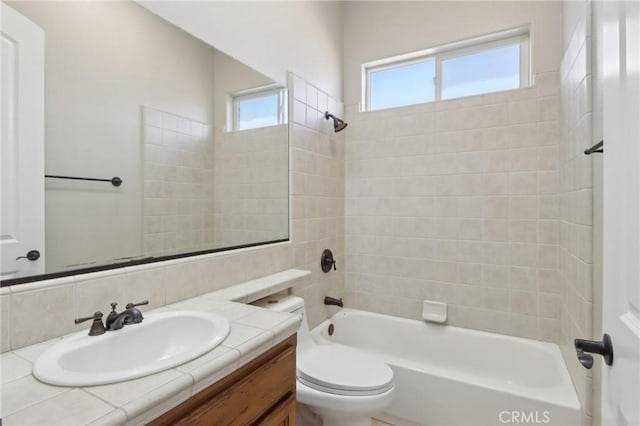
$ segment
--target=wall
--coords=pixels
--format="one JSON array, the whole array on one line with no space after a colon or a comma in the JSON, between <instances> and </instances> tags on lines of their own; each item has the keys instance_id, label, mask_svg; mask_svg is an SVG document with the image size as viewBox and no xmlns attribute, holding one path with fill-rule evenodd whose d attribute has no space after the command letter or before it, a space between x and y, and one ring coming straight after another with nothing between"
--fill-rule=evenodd
<instances>
[{"instance_id":1,"label":"wall","mask_svg":"<svg viewBox=\"0 0 640 426\"><path fill-rule=\"evenodd\" d=\"M247 130L228 132L220 131L216 134L213 159L214 183L213 215L205 218L213 220L211 224L215 232L215 247L230 247L258 241L273 241L287 238L289 230L288 221L289 199L289 174L288 125L279 125Z\"/></svg>"},{"instance_id":2,"label":"wall","mask_svg":"<svg viewBox=\"0 0 640 426\"><path fill-rule=\"evenodd\" d=\"M348 301L366 309L420 319L423 298L448 302L451 324L552 341L560 340L559 217L559 67L562 51L561 3L557 2L382 2L345 2L345 101L352 126L347 134L346 247L349 272L345 280ZM533 87L509 92L359 114L362 63L524 25L530 25Z\"/></svg>"},{"instance_id":3,"label":"wall","mask_svg":"<svg viewBox=\"0 0 640 426\"><path fill-rule=\"evenodd\" d=\"M305 298L311 328L335 312L338 308L323 306L324 296L342 297L344 288L344 274L346 261L344 251L345 142L345 133L334 133L330 122L324 119L323 114L327 110L339 116L344 114L342 103L299 76L290 73L289 79L291 136L290 159L290 209L291 237L293 244L294 263L312 271L317 284L308 288L295 289L294 293ZM320 270L320 257L324 249L331 249L337 262L337 270L325 273Z\"/></svg>"},{"instance_id":4,"label":"wall","mask_svg":"<svg viewBox=\"0 0 640 426\"><path fill-rule=\"evenodd\" d=\"M560 251L562 284L561 327L561 348L582 405L586 424L590 424L594 411L592 402L593 382L593 371L585 369L577 362L573 345L573 338L594 339L594 304L600 305L601 297L594 299L593 274L594 249L593 242L594 225L602 226L594 221L594 193L593 164L595 155L585 156L582 152L599 140L592 132L593 117L592 30L591 0L575 2L563 2L564 52L561 68L562 126L562 143L560 168L561 182L561 228Z\"/></svg>"},{"instance_id":5,"label":"wall","mask_svg":"<svg viewBox=\"0 0 640 426\"><path fill-rule=\"evenodd\" d=\"M593 168L593 302L593 338L599 338L603 333L603 208L603 156L599 155L592 158ZM592 91L592 122L591 139L593 143L604 139L603 128L604 111L603 102L603 40L604 6L603 2L590 2L592 17L591 21L592 31L591 53ZM601 404L602 396L602 363L598 363L593 367L592 378L593 391L592 396L592 426L599 426L602 422Z\"/></svg>"},{"instance_id":6,"label":"wall","mask_svg":"<svg viewBox=\"0 0 640 426\"><path fill-rule=\"evenodd\" d=\"M213 79L214 49L153 15L135 3L125 2L13 2L9 4L45 30L45 136L46 140L45 171L49 174L111 178L118 175L125 183L117 189L107 184L46 179L46 234L47 271L58 270L67 265L130 256L139 256L142 252L142 223L141 122L140 106L146 105L203 122L212 122L214 91ZM112 23L118 23L116 32Z\"/></svg>"},{"instance_id":7,"label":"wall","mask_svg":"<svg viewBox=\"0 0 640 426\"><path fill-rule=\"evenodd\" d=\"M348 306L420 320L423 298L448 303L449 324L555 342L560 338L559 310L560 300L558 251L559 235L558 163L559 155L559 85L557 71L537 75L537 87L360 114L353 105L347 115L350 126L347 136L346 173L346 246L348 273L344 280Z\"/></svg>"},{"instance_id":8,"label":"wall","mask_svg":"<svg viewBox=\"0 0 640 426\"><path fill-rule=\"evenodd\" d=\"M238 246L262 241L286 240L289 231L288 216L288 126L282 125L236 132L224 132L207 124L143 106L144 174L143 226L144 256L161 256L224 247Z\"/></svg>"},{"instance_id":9,"label":"wall","mask_svg":"<svg viewBox=\"0 0 640 426\"><path fill-rule=\"evenodd\" d=\"M344 99L346 106L360 102L360 75L362 63L436 46L484 34L530 24L532 37L532 65L534 74L557 71L562 53L559 41L561 37L561 3L556 1L417 1L379 1L356 2L345 2L344 11L345 32L344 55Z\"/></svg>"},{"instance_id":10,"label":"wall","mask_svg":"<svg viewBox=\"0 0 640 426\"><path fill-rule=\"evenodd\" d=\"M343 28L342 3L333 1L267 2L258 1L240 2L137 1L143 6L231 56L263 73L282 85L286 85L286 75L290 71L303 76L336 99L342 99Z\"/></svg>"},{"instance_id":11,"label":"wall","mask_svg":"<svg viewBox=\"0 0 640 426\"><path fill-rule=\"evenodd\" d=\"M147 107L142 107L143 131L143 154L142 159L144 184L143 197L143 256L165 256L180 253L199 251L215 246L213 219L214 191L214 148L213 133L210 125L185 117ZM283 143L286 143L286 137L282 137ZM281 150L286 153L286 147ZM285 189L281 194L287 194Z\"/></svg>"}]
</instances>

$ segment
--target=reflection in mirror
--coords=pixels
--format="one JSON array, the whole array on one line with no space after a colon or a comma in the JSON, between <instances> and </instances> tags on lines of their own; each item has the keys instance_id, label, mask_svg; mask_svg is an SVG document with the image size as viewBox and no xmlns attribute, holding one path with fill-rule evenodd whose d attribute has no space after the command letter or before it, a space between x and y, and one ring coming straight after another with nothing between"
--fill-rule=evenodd
<instances>
[{"instance_id":1,"label":"reflection in mirror","mask_svg":"<svg viewBox=\"0 0 640 426\"><path fill-rule=\"evenodd\" d=\"M36 273L51 273L145 259L288 239L288 141L286 89L261 74L190 35L133 2L5 2L44 32L44 135L45 175L107 179L107 182L43 177L45 193L45 240L25 243L24 252L39 247L46 268ZM25 261L2 267L2 280L33 274L36 269L21 266ZM117 176L123 183L115 187L109 180Z\"/></svg>"}]
</instances>

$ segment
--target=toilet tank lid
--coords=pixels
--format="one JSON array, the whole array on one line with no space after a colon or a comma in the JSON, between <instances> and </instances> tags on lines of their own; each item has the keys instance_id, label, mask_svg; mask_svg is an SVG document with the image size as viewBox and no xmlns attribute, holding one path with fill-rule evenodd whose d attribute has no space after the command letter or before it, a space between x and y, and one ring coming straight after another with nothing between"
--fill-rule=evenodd
<instances>
[{"instance_id":1,"label":"toilet tank lid","mask_svg":"<svg viewBox=\"0 0 640 426\"><path fill-rule=\"evenodd\" d=\"M263 308L281 312L293 312L304 307L304 300L300 297L283 294L274 294L253 302L250 304Z\"/></svg>"}]
</instances>

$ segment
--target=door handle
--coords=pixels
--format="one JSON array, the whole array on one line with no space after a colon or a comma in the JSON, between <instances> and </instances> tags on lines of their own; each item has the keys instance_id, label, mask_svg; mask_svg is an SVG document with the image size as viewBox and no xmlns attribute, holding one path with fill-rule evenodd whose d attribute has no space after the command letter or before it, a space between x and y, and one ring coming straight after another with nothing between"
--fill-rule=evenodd
<instances>
[{"instance_id":1,"label":"door handle","mask_svg":"<svg viewBox=\"0 0 640 426\"><path fill-rule=\"evenodd\" d=\"M613 348L611 339L609 335L604 333L601 341L595 341L579 339L574 339L574 344L579 362L587 369L591 369L593 364L593 357L588 353L595 353L603 356L604 360L607 365L612 365L613 361Z\"/></svg>"},{"instance_id":2,"label":"door handle","mask_svg":"<svg viewBox=\"0 0 640 426\"><path fill-rule=\"evenodd\" d=\"M20 256L15 259L17 260L26 259L30 261L35 261L39 259L40 257L40 252L37 250L31 250L25 255L27 256Z\"/></svg>"}]
</instances>

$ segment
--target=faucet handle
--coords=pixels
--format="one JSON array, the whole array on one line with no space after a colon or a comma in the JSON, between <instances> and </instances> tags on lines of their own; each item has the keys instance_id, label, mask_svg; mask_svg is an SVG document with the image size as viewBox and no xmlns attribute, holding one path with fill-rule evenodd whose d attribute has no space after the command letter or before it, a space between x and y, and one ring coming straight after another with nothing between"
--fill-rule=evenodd
<instances>
[{"instance_id":1,"label":"faucet handle","mask_svg":"<svg viewBox=\"0 0 640 426\"><path fill-rule=\"evenodd\" d=\"M118 315L118 313L116 310L118 303L114 301L110 304L111 308L111 312L108 314L106 319L105 320L105 328L107 329L111 329L111 325L115 320Z\"/></svg>"},{"instance_id":2,"label":"faucet handle","mask_svg":"<svg viewBox=\"0 0 640 426\"><path fill-rule=\"evenodd\" d=\"M149 301L148 300L144 300L144 301L136 303L128 303L125 308L128 309L139 306L148 305L149 303Z\"/></svg>"},{"instance_id":3,"label":"faucet handle","mask_svg":"<svg viewBox=\"0 0 640 426\"><path fill-rule=\"evenodd\" d=\"M142 322L144 318L142 314L139 310L133 308L140 306L149 304L149 300L145 300L137 303L128 303L126 306L127 311L125 312L130 312L130 315L127 316L124 321L124 324L136 324Z\"/></svg>"},{"instance_id":4,"label":"faucet handle","mask_svg":"<svg viewBox=\"0 0 640 426\"><path fill-rule=\"evenodd\" d=\"M97 312L96 312L91 316L78 318L74 320L75 325L76 324L79 324L86 321L91 320L97 320L95 319L101 320L103 316L103 313L99 311Z\"/></svg>"},{"instance_id":5,"label":"faucet handle","mask_svg":"<svg viewBox=\"0 0 640 426\"><path fill-rule=\"evenodd\" d=\"M93 316L78 318L74 320L75 325L89 320L93 320L89 333L90 336L94 336L104 334L106 331L102 321L103 314L99 311L96 311Z\"/></svg>"}]
</instances>

